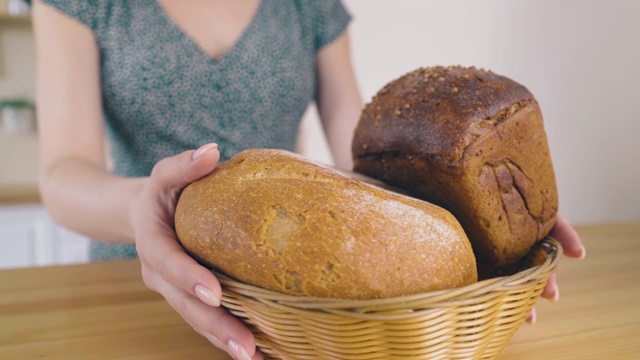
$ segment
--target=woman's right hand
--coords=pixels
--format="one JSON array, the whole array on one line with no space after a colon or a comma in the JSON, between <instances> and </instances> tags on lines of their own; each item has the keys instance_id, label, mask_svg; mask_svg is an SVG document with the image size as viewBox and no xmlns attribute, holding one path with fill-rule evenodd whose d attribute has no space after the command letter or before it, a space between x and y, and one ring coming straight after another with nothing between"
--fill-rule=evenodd
<instances>
[{"instance_id":1,"label":"woman's right hand","mask_svg":"<svg viewBox=\"0 0 640 360\"><path fill-rule=\"evenodd\" d=\"M215 167L219 159L219 152L216 144L207 144L195 151L187 151L176 156L163 159L156 164L144 189L133 202L131 210L131 217L135 235L136 248L142 265L142 277L147 287L161 294L192 328L216 346L227 352L237 360L262 359L262 355L256 349L254 336L242 323L220 306L221 290L219 282L211 272L192 259L178 243L173 224L174 213L179 195L185 186L211 172Z\"/></svg>"},{"instance_id":2,"label":"woman's right hand","mask_svg":"<svg viewBox=\"0 0 640 360\"><path fill-rule=\"evenodd\" d=\"M113 175L106 170L104 112L100 81L100 53L96 37L90 27L48 4L34 0L32 9L33 27L37 56L36 72L38 125L40 152L40 189L44 204L55 221L85 236L110 242L135 242L142 265L142 275L146 285L161 294L176 311L199 333L237 359L261 359L262 355L255 350L255 340L251 332L220 306L221 286L211 273L188 256L177 241L173 226L173 216L178 195L185 186L211 172L218 163L219 153L213 144L161 160L154 168L150 178L126 178Z\"/></svg>"}]
</instances>

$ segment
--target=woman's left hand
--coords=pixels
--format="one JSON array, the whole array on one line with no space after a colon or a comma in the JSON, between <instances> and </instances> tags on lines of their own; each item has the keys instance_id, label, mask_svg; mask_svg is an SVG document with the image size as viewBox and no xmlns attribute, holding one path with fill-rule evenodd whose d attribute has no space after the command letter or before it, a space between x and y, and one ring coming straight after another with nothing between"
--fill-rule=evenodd
<instances>
[{"instance_id":1,"label":"woman's left hand","mask_svg":"<svg viewBox=\"0 0 640 360\"><path fill-rule=\"evenodd\" d=\"M557 240L561 244L564 255L570 258L579 259L583 259L586 255L586 251L578 234L568 221L562 214L558 213L557 216L557 222L549 235ZM553 274L549 279L541 295L541 296L554 302L558 302L560 293L557 283L556 274ZM527 319L527 322L532 324L535 323L536 315L535 309L532 310Z\"/></svg>"}]
</instances>

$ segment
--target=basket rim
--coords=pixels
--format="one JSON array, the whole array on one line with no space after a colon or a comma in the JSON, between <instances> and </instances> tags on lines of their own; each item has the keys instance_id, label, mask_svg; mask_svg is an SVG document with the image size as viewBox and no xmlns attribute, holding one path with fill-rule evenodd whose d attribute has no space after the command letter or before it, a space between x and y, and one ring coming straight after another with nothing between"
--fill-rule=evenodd
<instances>
[{"instance_id":1,"label":"basket rim","mask_svg":"<svg viewBox=\"0 0 640 360\"><path fill-rule=\"evenodd\" d=\"M307 310L333 310L339 312L340 309L351 309L350 314L355 308L359 312L366 313L368 308L375 308L377 312L387 305L391 309L397 309L399 303L409 307L414 303L423 303L427 301L433 303L440 303L445 302L449 305L466 302L470 299L477 303L476 297L496 290L506 286L515 291L519 287L526 288L528 283L543 277L548 277L556 270L558 261L562 254L561 244L554 237L547 236L538 243L546 252L546 259L542 264L531 267L511 275L492 278L461 287L402 296L376 299L366 299L362 300L297 296L280 293L241 282L217 271L211 270L218 279L222 286L223 292L228 291L260 301L267 301L273 305L278 304L288 308L292 307Z\"/></svg>"}]
</instances>

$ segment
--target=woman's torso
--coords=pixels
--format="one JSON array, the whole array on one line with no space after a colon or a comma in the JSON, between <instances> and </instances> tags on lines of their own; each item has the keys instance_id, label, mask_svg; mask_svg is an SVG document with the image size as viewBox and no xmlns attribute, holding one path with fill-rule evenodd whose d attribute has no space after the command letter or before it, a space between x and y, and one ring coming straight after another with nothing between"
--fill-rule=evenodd
<instances>
[{"instance_id":1,"label":"woman's torso","mask_svg":"<svg viewBox=\"0 0 640 360\"><path fill-rule=\"evenodd\" d=\"M114 173L124 176L147 176L158 160L210 142L218 142L222 161L247 148L277 148L293 150L300 119L315 94L315 52L342 32L350 18L339 1L262 0L251 15L247 25L221 56L215 57L188 35L162 6L154 0L92 0L44 0L88 26L94 33L100 52L100 76L106 127L109 135ZM91 258L96 259L135 256L133 245L93 244Z\"/></svg>"}]
</instances>

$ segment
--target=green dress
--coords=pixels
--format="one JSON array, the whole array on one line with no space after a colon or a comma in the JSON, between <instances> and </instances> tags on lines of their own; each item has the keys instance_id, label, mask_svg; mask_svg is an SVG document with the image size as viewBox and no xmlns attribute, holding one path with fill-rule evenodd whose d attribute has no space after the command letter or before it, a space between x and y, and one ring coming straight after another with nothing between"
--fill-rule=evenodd
<instances>
[{"instance_id":1,"label":"green dress","mask_svg":"<svg viewBox=\"0 0 640 360\"><path fill-rule=\"evenodd\" d=\"M237 42L218 60L207 55L176 25L155 0L44 0L50 5L93 30L99 47L103 107L106 127L110 141L115 174L130 177L148 176L158 160L210 142L218 143L223 161L246 148L276 148L293 150L300 120L309 103L315 99L316 90L315 53L343 32L350 20L350 16L339 0L262 0L256 14ZM135 245L91 241L89 258L96 260L136 257Z\"/></svg>"}]
</instances>

